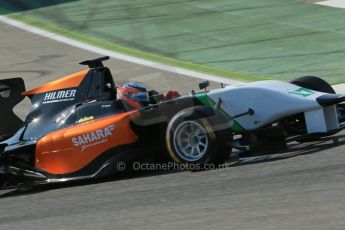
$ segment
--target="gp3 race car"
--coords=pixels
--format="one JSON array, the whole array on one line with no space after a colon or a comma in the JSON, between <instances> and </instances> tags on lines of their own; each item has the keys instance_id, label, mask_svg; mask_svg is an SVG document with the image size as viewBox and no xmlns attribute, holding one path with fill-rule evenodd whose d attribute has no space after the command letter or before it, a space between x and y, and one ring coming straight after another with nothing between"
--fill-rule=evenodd
<instances>
[{"instance_id":1,"label":"gp3 race car","mask_svg":"<svg viewBox=\"0 0 345 230\"><path fill-rule=\"evenodd\" d=\"M102 57L97 59L85 61L80 64L90 66L86 70L64 77L25 92L24 81L20 78L0 80L0 103L1 107L0 120L0 187L5 188L11 186L28 185L104 177L116 173L116 163L121 162L131 162L146 158L153 154L167 154L168 159L180 164L194 165L221 164L228 158L233 148L250 154L257 153L263 154L285 149L290 141L303 141L317 140L325 136L335 134L344 128L345 106L341 103L345 101L345 96L336 94L328 83L317 77L301 77L289 83L273 80L254 82L239 87L229 86L207 91L210 82L206 81L199 84L200 92L191 91L189 95L167 98L153 90L149 92L150 103L140 108L130 109L124 105L123 100L117 98L117 89L110 70L101 63L110 57ZM25 97L29 97L33 105L24 122L13 113L13 108Z\"/></svg>"}]
</instances>

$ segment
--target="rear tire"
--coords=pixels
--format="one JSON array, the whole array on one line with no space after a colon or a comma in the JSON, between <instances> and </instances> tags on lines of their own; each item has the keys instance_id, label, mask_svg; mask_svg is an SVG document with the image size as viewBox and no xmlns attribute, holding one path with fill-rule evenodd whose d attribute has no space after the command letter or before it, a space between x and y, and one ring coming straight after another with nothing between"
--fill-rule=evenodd
<instances>
[{"instance_id":1,"label":"rear tire","mask_svg":"<svg viewBox=\"0 0 345 230\"><path fill-rule=\"evenodd\" d=\"M225 136L232 140L232 133L228 130L214 131L210 119L201 117L192 110L194 109L185 109L174 116L167 127L166 134L166 141L168 152L172 160L179 164L183 164L190 170L196 171L197 170L211 169L212 165L217 168L222 162L223 164L230 154L232 149L231 147L226 146L224 138Z\"/></svg>"}]
</instances>

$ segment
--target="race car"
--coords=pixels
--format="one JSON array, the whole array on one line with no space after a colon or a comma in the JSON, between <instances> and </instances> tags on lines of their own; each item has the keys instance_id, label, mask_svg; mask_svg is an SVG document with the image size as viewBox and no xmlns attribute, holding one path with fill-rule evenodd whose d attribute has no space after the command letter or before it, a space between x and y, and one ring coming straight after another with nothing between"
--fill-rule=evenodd
<instances>
[{"instance_id":1,"label":"race car","mask_svg":"<svg viewBox=\"0 0 345 230\"><path fill-rule=\"evenodd\" d=\"M25 92L24 81L20 78L0 80L0 103L1 107L0 144L0 187L23 186L104 177L117 173L117 163L139 161L153 154L158 155L167 153L168 159L179 164L194 165L221 164L228 158L233 148L252 154L256 152L267 152L285 149L288 142L293 140L304 141L314 140L338 132L343 129L345 96L336 94L328 83L317 77L302 77L290 83L278 81L263 81L250 83L239 87L230 86L208 91L209 81L199 83L200 91L181 96L176 92L171 91L165 96L154 90L148 92L139 84L129 84L127 90L115 85L111 72L102 63L110 57L103 57L80 62L89 68ZM29 96L32 106L24 122L13 113L13 107L25 98ZM129 97L140 100L145 99L146 103L139 106L134 102L130 107L123 102ZM133 88L139 89L139 93L134 96Z\"/></svg>"}]
</instances>

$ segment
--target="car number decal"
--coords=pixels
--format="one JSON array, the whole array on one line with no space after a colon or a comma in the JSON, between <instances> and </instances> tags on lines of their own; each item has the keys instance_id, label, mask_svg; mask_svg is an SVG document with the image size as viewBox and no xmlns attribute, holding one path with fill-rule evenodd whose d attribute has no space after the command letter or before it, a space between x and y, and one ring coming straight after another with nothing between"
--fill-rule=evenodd
<instances>
[{"instance_id":1,"label":"car number decal","mask_svg":"<svg viewBox=\"0 0 345 230\"><path fill-rule=\"evenodd\" d=\"M305 88L304 89L303 87L292 91L289 91L290 94L293 94L305 97L307 97L316 93L315 91Z\"/></svg>"}]
</instances>

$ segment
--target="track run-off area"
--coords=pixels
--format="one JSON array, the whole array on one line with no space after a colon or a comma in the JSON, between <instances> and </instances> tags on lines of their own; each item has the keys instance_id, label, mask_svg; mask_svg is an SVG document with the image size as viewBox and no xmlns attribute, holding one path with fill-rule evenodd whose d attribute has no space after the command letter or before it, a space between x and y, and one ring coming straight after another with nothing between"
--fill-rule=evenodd
<instances>
[{"instance_id":1,"label":"track run-off area","mask_svg":"<svg viewBox=\"0 0 345 230\"><path fill-rule=\"evenodd\" d=\"M0 2L0 14L55 32L59 34L87 42L111 50L116 50L135 56L166 63L181 67L187 67L200 72L206 72L241 80L254 80L266 78L280 79L287 81L303 75L312 75L324 78L333 84L344 82L345 64L345 35L344 30L345 10L339 7L343 5L342 0L319 1L315 0L262 0L258 1L246 0L233 0L229 1L217 0L212 1L202 0L177 0L172 2L164 0L134 0L130 2L123 0L110 1L100 0L95 7L94 0L59 0L55 1L6 1Z\"/></svg>"}]
</instances>

